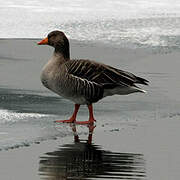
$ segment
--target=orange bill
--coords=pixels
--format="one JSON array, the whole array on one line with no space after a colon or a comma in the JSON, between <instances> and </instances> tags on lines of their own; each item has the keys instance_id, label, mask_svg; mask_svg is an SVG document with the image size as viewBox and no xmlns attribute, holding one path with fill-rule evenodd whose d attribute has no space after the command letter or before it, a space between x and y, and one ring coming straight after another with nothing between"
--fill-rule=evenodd
<instances>
[{"instance_id":1,"label":"orange bill","mask_svg":"<svg viewBox=\"0 0 180 180\"><path fill-rule=\"evenodd\" d=\"M37 43L39 45L47 45L48 43L48 38L46 38Z\"/></svg>"}]
</instances>

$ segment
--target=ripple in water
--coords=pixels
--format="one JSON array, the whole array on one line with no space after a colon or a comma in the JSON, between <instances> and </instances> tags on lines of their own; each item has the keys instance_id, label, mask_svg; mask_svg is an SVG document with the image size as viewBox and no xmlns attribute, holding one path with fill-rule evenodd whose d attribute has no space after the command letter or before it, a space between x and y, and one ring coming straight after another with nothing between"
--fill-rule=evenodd
<instances>
[{"instance_id":1,"label":"ripple in water","mask_svg":"<svg viewBox=\"0 0 180 180\"><path fill-rule=\"evenodd\" d=\"M101 147L96 145L90 144L83 142L79 142L72 144L67 144L53 152L47 152L44 156L40 158L39 165L39 171L41 179L51 180L54 179L97 179L134 179L138 180L146 178L145 166L145 162L144 158L142 154L126 153L120 153L112 152L101 149Z\"/></svg>"}]
</instances>

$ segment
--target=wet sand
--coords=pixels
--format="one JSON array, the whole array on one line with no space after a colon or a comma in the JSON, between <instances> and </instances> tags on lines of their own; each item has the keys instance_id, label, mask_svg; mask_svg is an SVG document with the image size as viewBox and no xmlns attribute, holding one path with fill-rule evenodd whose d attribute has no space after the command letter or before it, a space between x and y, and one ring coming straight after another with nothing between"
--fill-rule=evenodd
<instances>
[{"instance_id":1,"label":"wet sand","mask_svg":"<svg viewBox=\"0 0 180 180\"><path fill-rule=\"evenodd\" d=\"M154 54L146 50L140 49L133 50L107 46L102 44L94 44L71 41L71 53L73 58L85 58L94 59L132 72L147 79L151 82L149 87L145 87L147 94L136 94L122 97L116 96L110 97L95 105L95 113L97 121L97 126L94 131L93 136L93 144L87 147L85 141L81 143L74 143L73 135L57 138L57 140L49 140L26 147L4 151L0 151L0 179L6 180L15 179L37 180L47 176L47 179L65 179L65 176L77 177L80 179L87 179L84 177L89 177L89 179L111 179L115 176L115 179L155 179L172 180L179 179L180 175L180 159L179 155L180 145L179 139L180 119L180 83L180 73L179 71L180 63L179 59L180 53L175 51L167 54ZM52 49L48 47L37 47L35 44L38 40L24 40L0 39L0 80L1 88L14 89L20 89L24 91L31 91L44 96L56 96L43 87L39 80L40 70L52 53ZM84 163L89 152L93 154L94 160L88 156L88 164L84 164L81 170L77 169L81 164L72 164L77 156L80 162ZM82 132L82 127L77 127L80 139L87 139L88 128L84 127ZM87 116L83 107L81 118ZM72 107L71 103L67 102L68 105ZM76 157L72 156L79 153ZM109 169L106 164L109 164ZM53 108L51 110L55 113ZM82 156L84 160L81 160Z\"/></svg>"}]
</instances>

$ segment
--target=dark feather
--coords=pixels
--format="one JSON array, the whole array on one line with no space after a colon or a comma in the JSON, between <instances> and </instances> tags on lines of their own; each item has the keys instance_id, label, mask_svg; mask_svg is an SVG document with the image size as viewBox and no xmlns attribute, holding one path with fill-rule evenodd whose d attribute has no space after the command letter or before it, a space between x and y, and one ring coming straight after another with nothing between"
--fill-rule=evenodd
<instances>
[{"instance_id":1,"label":"dark feather","mask_svg":"<svg viewBox=\"0 0 180 180\"><path fill-rule=\"evenodd\" d=\"M140 77L135 77L137 78L137 82L136 83L147 85L148 85L149 81L145 79Z\"/></svg>"},{"instance_id":2,"label":"dark feather","mask_svg":"<svg viewBox=\"0 0 180 180\"><path fill-rule=\"evenodd\" d=\"M94 82L101 85L106 89L113 88L119 86L132 86L136 83L147 85L148 81L142 78L136 76L131 73L114 68L110 66L95 62L87 60L70 60L65 63L68 73L72 74L73 75L87 80L91 82Z\"/></svg>"}]
</instances>

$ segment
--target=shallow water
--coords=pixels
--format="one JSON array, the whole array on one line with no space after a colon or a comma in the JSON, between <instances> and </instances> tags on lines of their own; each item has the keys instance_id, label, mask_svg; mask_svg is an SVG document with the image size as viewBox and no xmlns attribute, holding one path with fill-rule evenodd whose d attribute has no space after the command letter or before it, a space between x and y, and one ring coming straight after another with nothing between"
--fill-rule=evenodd
<instances>
[{"instance_id":1,"label":"shallow water","mask_svg":"<svg viewBox=\"0 0 180 180\"><path fill-rule=\"evenodd\" d=\"M114 96L106 98L94 105L95 118L97 119L94 137L96 143L89 146L83 142L78 145L75 143L68 144L62 140L70 137L72 143L72 131L70 127L65 125L55 125L54 120L69 118L73 108L73 104L65 99L54 94L43 87L40 82L39 78L42 67L46 62L53 50L48 47L37 47L34 43L38 40L16 39L2 39L0 45L1 64L0 69L0 137L1 161L0 175L4 180L9 180L11 175L8 171L12 171L13 177L19 177L16 179L37 179L41 178L50 179L68 175L76 177L80 176L85 179L124 179L158 179L167 179L178 176L179 168L177 155L180 147L178 139L179 135L180 104L179 79L179 54L175 49L173 53L154 53L146 49L140 50L124 49L100 44L71 41L72 53L72 57L92 58L132 72L140 76L147 78L150 82L150 86L145 88L148 94L134 94L127 96ZM79 159L77 163L84 163L82 172L76 162L71 169L73 155L81 145L80 157L85 157L87 153L101 154L102 161L99 162L100 169L95 169L93 161L98 162L98 159ZM53 144L61 141L60 148L51 148L48 154L43 154L47 151L46 147L41 149L44 140L49 146L50 139L57 139ZM78 115L78 120L87 120L87 108L83 105ZM87 135L87 128L83 126L78 126L78 134L81 136ZM39 150L39 154L35 150L31 152L33 145L41 143ZM20 167L15 165L19 163L29 172L24 173ZM27 155L19 159L25 151L30 151ZM16 161L11 162L11 157L17 157ZM113 169L107 169L107 163L109 163ZM28 149L19 147L31 146ZM40 177L37 175L39 167ZM67 157L64 153L67 148ZM28 163L23 162L24 157ZM19 151L20 156L16 156ZM29 157L34 157L30 161ZM122 168L126 165L126 170ZM64 160L61 158L63 153ZM43 158L37 157L39 155ZM52 165L50 169L49 164ZM88 167L86 171L86 164Z\"/></svg>"},{"instance_id":2,"label":"shallow water","mask_svg":"<svg viewBox=\"0 0 180 180\"><path fill-rule=\"evenodd\" d=\"M69 179L101 179L99 180L108 179L134 179L138 180L142 179L146 179L145 166L145 161L142 154L124 153L119 153L108 151L103 150L100 146L94 145L92 144L90 145L85 142L79 142L72 144L66 144L60 147L54 152L48 152L41 157L39 163L39 172L41 179L57 179L55 178L62 179L64 178Z\"/></svg>"}]
</instances>

